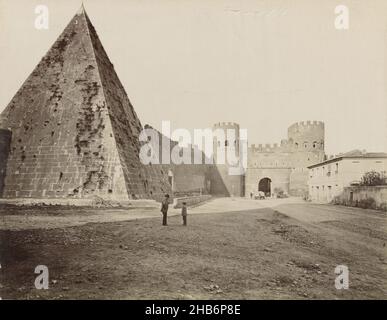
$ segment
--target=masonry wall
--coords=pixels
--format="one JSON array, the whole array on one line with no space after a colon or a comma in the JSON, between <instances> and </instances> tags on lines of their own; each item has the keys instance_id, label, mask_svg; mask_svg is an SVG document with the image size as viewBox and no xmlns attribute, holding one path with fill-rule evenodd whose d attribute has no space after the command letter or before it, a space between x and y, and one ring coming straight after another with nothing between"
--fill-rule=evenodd
<instances>
[{"instance_id":1,"label":"masonry wall","mask_svg":"<svg viewBox=\"0 0 387 320\"><path fill-rule=\"evenodd\" d=\"M376 209L382 209L387 211L387 186L355 186L351 187L345 187L342 193L334 199L335 203L347 205L352 206L362 206L362 201L366 201L371 198L376 202L370 202L371 208Z\"/></svg>"},{"instance_id":2,"label":"masonry wall","mask_svg":"<svg viewBox=\"0 0 387 320\"><path fill-rule=\"evenodd\" d=\"M289 194L293 196L303 197L307 197L308 195L308 169L304 167L300 167L302 168L294 168L290 171L289 180Z\"/></svg>"},{"instance_id":3,"label":"masonry wall","mask_svg":"<svg viewBox=\"0 0 387 320\"><path fill-rule=\"evenodd\" d=\"M167 174L169 183L174 196L198 194L200 193L205 194L210 193L211 183L211 171L212 165L206 163L206 159L204 153L200 151L199 153L200 159L199 163L195 164L195 151L199 151L191 145L180 149L181 155L185 152L190 155L188 163L175 164L172 160L162 158L167 154L171 155L173 148L179 148L178 143L161 134L158 130L149 125L145 125L146 132L149 138L148 142L157 158L155 161L160 164L154 164L152 165L155 169Z\"/></svg>"},{"instance_id":4,"label":"masonry wall","mask_svg":"<svg viewBox=\"0 0 387 320\"><path fill-rule=\"evenodd\" d=\"M211 199L211 195L198 195L196 196L180 197L175 199L175 203L174 208L182 208L183 204L183 202L185 202L187 206L194 206Z\"/></svg>"},{"instance_id":5,"label":"masonry wall","mask_svg":"<svg viewBox=\"0 0 387 320\"><path fill-rule=\"evenodd\" d=\"M11 141L12 137L12 133L10 130L4 129L0 129L0 197L3 195L5 178L6 176L7 163L9 155Z\"/></svg>"},{"instance_id":6,"label":"masonry wall","mask_svg":"<svg viewBox=\"0 0 387 320\"><path fill-rule=\"evenodd\" d=\"M178 195L181 194L196 194L200 193L205 194L209 194L211 189L211 166L202 164L195 165L195 164L190 165L186 165L175 165L171 168L174 175L174 193Z\"/></svg>"}]
</instances>

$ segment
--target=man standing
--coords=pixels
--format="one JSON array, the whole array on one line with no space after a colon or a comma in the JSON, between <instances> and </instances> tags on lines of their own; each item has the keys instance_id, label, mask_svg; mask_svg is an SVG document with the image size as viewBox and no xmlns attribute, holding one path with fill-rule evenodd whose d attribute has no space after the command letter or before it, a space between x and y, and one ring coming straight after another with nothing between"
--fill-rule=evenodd
<instances>
[{"instance_id":1,"label":"man standing","mask_svg":"<svg viewBox=\"0 0 387 320\"><path fill-rule=\"evenodd\" d=\"M186 226L187 226L187 209L186 202L183 202L182 205L182 212L181 210L183 221L183 225Z\"/></svg>"},{"instance_id":2,"label":"man standing","mask_svg":"<svg viewBox=\"0 0 387 320\"><path fill-rule=\"evenodd\" d=\"M166 193L165 198L162 202L161 211L163 216L162 225L165 226L167 225L167 215L169 204L169 195L167 194Z\"/></svg>"}]
</instances>

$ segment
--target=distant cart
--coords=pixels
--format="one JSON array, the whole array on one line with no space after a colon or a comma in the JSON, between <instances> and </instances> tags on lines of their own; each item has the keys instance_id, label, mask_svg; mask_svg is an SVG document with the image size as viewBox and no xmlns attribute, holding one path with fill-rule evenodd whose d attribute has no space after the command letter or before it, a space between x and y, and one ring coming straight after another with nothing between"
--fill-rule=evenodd
<instances>
[{"instance_id":1,"label":"distant cart","mask_svg":"<svg viewBox=\"0 0 387 320\"><path fill-rule=\"evenodd\" d=\"M261 200L266 199L265 193L261 191L258 192L258 193L254 195L254 199L257 200Z\"/></svg>"}]
</instances>

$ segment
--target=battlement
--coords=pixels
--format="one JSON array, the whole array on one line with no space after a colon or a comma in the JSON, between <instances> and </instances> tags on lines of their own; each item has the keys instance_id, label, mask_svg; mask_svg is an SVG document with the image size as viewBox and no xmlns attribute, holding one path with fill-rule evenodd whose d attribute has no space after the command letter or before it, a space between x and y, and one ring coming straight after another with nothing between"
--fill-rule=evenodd
<instances>
[{"instance_id":1,"label":"battlement","mask_svg":"<svg viewBox=\"0 0 387 320\"><path fill-rule=\"evenodd\" d=\"M216 128L239 128L239 124L234 122L221 122L214 124L213 128L215 129Z\"/></svg>"},{"instance_id":2,"label":"battlement","mask_svg":"<svg viewBox=\"0 0 387 320\"><path fill-rule=\"evenodd\" d=\"M259 145L253 144L248 147L249 151L254 152L277 152L282 151L283 147L282 143L280 146L278 143L274 143L272 144L257 144Z\"/></svg>"},{"instance_id":3,"label":"battlement","mask_svg":"<svg viewBox=\"0 0 387 320\"><path fill-rule=\"evenodd\" d=\"M303 121L297 122L291 125L288 129L289 131L294 132L300 131L303 130L315 128L324 129L324 122L322 121L312 121L308 120L310 121Z\"/></svg>"}]
</instances>

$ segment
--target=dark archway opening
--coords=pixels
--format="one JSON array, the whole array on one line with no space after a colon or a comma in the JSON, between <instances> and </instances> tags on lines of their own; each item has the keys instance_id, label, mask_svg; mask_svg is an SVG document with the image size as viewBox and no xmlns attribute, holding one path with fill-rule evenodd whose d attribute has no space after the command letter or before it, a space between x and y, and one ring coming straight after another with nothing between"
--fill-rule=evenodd
<instances>
[{"instance_id":1,"label":"dark archway opening","mask_svg":"<svg viewBox=\"0 0 387 320\"><path fill-rule=\"evenodd\" d=\"M264 178L260 180L258 186L258 191L260 191L264 192L265 196L271 196L271 179L269 178Z\"/></svg>"}]
</instances>

